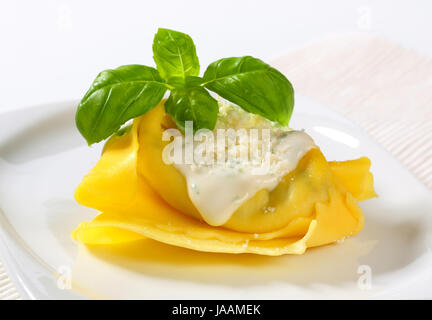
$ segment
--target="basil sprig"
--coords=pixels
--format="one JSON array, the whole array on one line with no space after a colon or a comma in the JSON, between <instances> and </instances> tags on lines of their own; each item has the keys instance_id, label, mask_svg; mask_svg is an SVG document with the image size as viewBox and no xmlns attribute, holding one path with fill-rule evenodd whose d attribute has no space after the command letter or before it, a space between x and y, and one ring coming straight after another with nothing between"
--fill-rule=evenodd
<instances>
[{"instance_id":1,"label":"basil sprig","mask_svg":"<svg viewBox=\"0 0 432 320\"><path fill-rule=\"evenodd\" d=\"M153 44L153 55L157 68L140 65L127 65L111 70L105 70L98 75L78 106L76 114L76 126L89 145L102 141L118 131L123 124L129 120L146 113L158 104L169 89L170 95L165 104L165 111L170 114L179 128L184 129L185 121L193 121L195 131L204 128L213 129L216 123L218 111L217 101L210 95L207 89L236 104L248 112L260 115L272 121L278 122L287 127L294 105L294 94L292 86L284 75L259 59L248 56L220 59L210 64L202 77L199 77L200 66L193 40L187 34L167 29L159 29L155 36Z\"/></svg>"}]
</instances>

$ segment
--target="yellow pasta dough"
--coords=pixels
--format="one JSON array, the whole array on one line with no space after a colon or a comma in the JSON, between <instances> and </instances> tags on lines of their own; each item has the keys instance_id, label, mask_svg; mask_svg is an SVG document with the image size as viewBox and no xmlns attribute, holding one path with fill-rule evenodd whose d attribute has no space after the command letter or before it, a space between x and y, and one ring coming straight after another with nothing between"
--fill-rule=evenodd
<instances>
[{"instance_id":1,"label":"yellow pasta dough","mask_svg":"<svg viewBox=\"0 0 432 320\"><path fill-rule=\"evenodd\" d=\"M71 233L75 239L86 244L110 244L133 241L147 237L168 244L203 251L233 253L250 253L266 255L303 254L307 248L328 244L359 232L363 226L364 216L357 203L375 196L369 159L364 157L354 160L328 163L318 147L308 151L298 163L296 169L287 174L273 190L262 189L241 205L224 225L216 227L204 222L188 196L185 178L174 166L162 162L161 152L166 143L161 140L162 131L172 125L164 112L162 103L144 115L135 119L131 129L122 135L116 135L107 142L100 160L83 180L76 190L75 197L80 204L99 210L100 214L91 221L82 223ZM275 208L270 213L264 210L268 207Z\"/></svg>"}]
</instances>

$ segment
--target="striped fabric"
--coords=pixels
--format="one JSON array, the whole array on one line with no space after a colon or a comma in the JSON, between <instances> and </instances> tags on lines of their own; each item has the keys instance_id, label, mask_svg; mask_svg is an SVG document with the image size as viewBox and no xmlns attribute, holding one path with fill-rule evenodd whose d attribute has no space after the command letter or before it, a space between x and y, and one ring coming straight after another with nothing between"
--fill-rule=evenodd
<instances>
[{"instance_id":1,"label":"striped fabric","mask_svg":"<svg viewBox=\"0 0 432 320\"><path fill-rule=\"evenodd\" d=\"M14 286L8 277L4 268L1 262L0 263L0 300L15 300L20 299L19 293L16 290Z\"/></svg>"},{"instance_id":2,"label":"striped fabric","mask_svg":"<svg viewBox=\"0 0 432 320\"><path fill-rule=\"evenodd\" d=\"M330 39L298 49L274 60L271 64L286 74L294 85L295 91L315 99L340 112L364 129L395 156L421 181L432 190L432 60L408 49L380 38L364 35L342 37ZM0 299L18 299L19 295L8 278L0 262Z\"/></svg>"},{"instance_id":3,"label":"striped fabric","mask_svg":"<svg viewBox=\"0 0 432 320\"><path fill-rule=\"evenodd\" d=\"M411 50L378 37L363 35L351 36L330 39L298 49L274 60L272 64L286 75L294 85L295 91L319 101L341 113L364 129L396 157L421 181L432 190L432 59L421 55Z\"/></svg>"},{"instance_id":4,"label":"striped fabric","mask_svg":"<svg viewBox=\"0 0 432 320\"><path fill-rule=\"evenodd\" d=\"M388 121L374 121L363 127L396 157L421 181L429 188L432 189L432 123L427 121L418 121L414 126L412 122L406 120L392 123ZM409 130L403 129L408 127Z\"/></svg>"}]
</instances>

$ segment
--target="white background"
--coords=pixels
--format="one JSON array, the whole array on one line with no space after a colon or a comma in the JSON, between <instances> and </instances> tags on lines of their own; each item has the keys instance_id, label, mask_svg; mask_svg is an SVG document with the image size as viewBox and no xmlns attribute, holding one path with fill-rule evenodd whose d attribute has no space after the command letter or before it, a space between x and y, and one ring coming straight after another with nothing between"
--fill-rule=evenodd
<instances>
[{"instance_id":1,"label":"white background","mask_svg":"<svg viewBox=\"0 0 432 320\"><path fill-rule=\"evenodd\" d=\"M288 50L323 38L340 34L358 32L378 34L415 49L425 55L432 56L432 1L378 1L343 0L311 1L242 1L238 0L196 1L130 1L71 1L26 1L0 0L0 111L36 104L82 97L92 81L99 71L125 64L135 63L153 65L151 46L153 36L158 27L172 28L190 34L195 41L203 72L208 63L219 58L231 56L252 55L267 60Z\"/></svg>"}]
</instances>

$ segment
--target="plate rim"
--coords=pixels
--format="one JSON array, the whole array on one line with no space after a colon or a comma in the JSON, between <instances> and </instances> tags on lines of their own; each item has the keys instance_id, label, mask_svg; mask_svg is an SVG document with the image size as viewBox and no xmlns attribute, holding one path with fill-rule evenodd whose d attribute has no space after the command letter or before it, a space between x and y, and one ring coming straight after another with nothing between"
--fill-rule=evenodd
<instances>
[{"instance_id":1,"label":"plate rim","mask_svg":"<svg viewBox=\"0 0 432 320\"><path fill-rule=\"evenodd\" d=\"M20 239L20 234L12 235L7 225L15 232L12 225L10 224L4 211L0 207L0 258L7 275L18 292L23 299L89 299L75 291L69 290L60 290L54 285L55 281L53 281L50 290L54 290L58 296L52 296L40 288L32 281L28 279L28 271L35 277L43 275L55 279L56 275L40 262L36 253L32 253L30 248L26 248L19 244L16 238ZM323 108L325 114L330 118L339 120L359 131L381 151L385 153L397 163L400 169L407 173L422 187L425 192L432 193L416 176L366 131L362 128L336 111L333 110L326 105L310 97L299 95L303 99ZM38 109L47 109L47 114L66 109L78 103L78 99L73 99L41 104L31 105L12 110L0 111L0 121L3 117ZM26 262L26 267L30 265L31 270L27 269L24 271L19 265L18 261L14 256L20 255ZM42 110L37 111L44 112Z\"/></svg>"}]
</instances>

